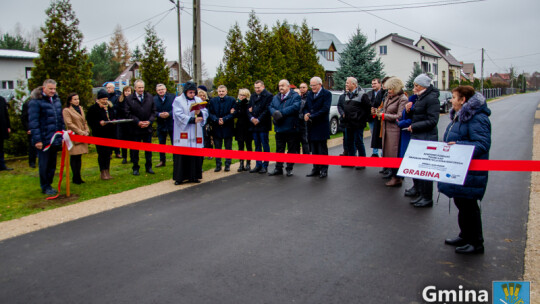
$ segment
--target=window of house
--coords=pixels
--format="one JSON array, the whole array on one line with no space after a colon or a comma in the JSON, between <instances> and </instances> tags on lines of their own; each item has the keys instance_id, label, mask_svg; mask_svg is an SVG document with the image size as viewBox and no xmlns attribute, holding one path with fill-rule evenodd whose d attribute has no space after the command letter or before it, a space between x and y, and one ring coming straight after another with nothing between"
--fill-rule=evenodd
<instances>
[{"instance_id":1,"label":"window of house","mask_svg":"<svg viewBox=\"0 0 540 304\"><path fill-rule=\"evenodd\" d=\"M432 64L433 66L433 73L436 75L438 75L438 64L434 63Z\"/></svg>"},{"instance_id":2,"label":"window of house","mask_svg":"<svg viewBox=\"0 0 540 304\"><path fill-rule=\"evenodd\" d=\"M26 67L25 70L26 79L30 79L32 74L32 68L30 67Z\"/></svg>"},{"instance_id":3,"label":"window of house","mask_svg":"<svg viewBox=\"0 0 540 304\"><path fill-rule=\"evenodd\" d=\"M387 53L387 47L386 45L383 45L379 46L379 54L382 55L386 55Z\"/></svg>"},{"instance_id":4,"label":"window of house","mask_svg":"<svg viewBox=\"0 0 540 304\"><path fill-rule=\"evenodd\" d=\"M421 64L422 72L425 73L429 72L429 63L427 62L421 62Z\"/></svg>"},{"instance_id":5,"label":"window of house","mask_svg":"<svg viewBox=\"0 0 540 304\"><path fill-rule=\"evenodd\" d=\"M327 54L327 60L332 61L334 61L334 52L332 51L328 51Z\"/></svg>"},{"instance_id":6,"label":"window of house","mask_svg":"<svg viewBox=\"0 0 540 304\"><path fill-rule=\"evenodd\" d=\"M421 46L422 50L425 50L425 46Z\"/></svg>"},{"instance_id":7,"label":"window of house","mask_svg":"<svg viewBox=\"0 0 540 304\"><path fill-rule=\"evenodd\" d=\"M14 89L14 83L13 81L9 81L5 80L7 81L2 81L2 89Z\"/></svg>"},{"instance_id":8,"label":"window of house","mask_svg":"<svg viewBox=\"0 0 540 304\"><path fill-rule=\"evenodd\" d=\"M134 76L136 79L140 78L140 70L138 69L137 68L134 72Z\"/></svg>"}]
</instances>

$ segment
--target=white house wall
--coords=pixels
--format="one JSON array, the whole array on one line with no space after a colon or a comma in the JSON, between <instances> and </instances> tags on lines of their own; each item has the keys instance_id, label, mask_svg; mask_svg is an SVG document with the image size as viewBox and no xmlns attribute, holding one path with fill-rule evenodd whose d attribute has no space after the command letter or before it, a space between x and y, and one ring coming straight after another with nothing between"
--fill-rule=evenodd
<instances>
[{"instance_id":1,"label":"white house wall","mask_svg":"<svg viewBox=\"0 0 540 304\"><path fill-rule=\"evenodd\" d=\"M29 59L0 58L0 81L13 81L15 89L17 86L17 80L27 81L26 74L26 67L30 68L34 67L33 60Z\"/></svg>"},{"instance_id":2,"label":"white house wall","mask_svg":"<svg viewBox=\"0 0 540 304\"><path fill-rule=\"evenodd\" d=\"M382 63L384 64L384 72L386 76L395 76L402 80L405 84L412 72L414 67L414 62L420 63L420 53L399 44L392 42L390 37L381 41L374 45L376 55L375 59L380 58ZM379 46L383 46L387 45L387 55L379 55Z\"/></svg>"}]
</instances>

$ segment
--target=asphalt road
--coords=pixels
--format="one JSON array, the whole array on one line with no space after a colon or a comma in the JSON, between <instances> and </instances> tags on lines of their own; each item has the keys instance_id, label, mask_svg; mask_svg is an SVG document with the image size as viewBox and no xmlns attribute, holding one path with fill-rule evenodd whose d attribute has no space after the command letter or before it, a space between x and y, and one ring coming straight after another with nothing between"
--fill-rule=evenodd
<instances>
[{"instance_id":1,"label":"asphalt road","mask_svg":"<svg viewBox=\"0 0 540 304\"><path fill-rule=\"evenodd\" d=\"M434 209L414 209L403 195L404 189L387 189L375 167L360 171L331 166L328 179L306 178L310 165L297 165L293 177L273 177L244 173L114 210L0 242L0 303L421 303L421 291L430 284L442 289L486 289L491 294L492 280L519 280L523 275L530 177L530 173L491 172L487 193L482 205L486 254L473 256L458 255L442 241L458 233L456 208L442 195ZM536 93L508 98L491 104L493 133L491 159L530 159L532 154L532 129L540 94ZM440 130L445 128L450 119L441 115Z\"/></svg>"}]
</instances>

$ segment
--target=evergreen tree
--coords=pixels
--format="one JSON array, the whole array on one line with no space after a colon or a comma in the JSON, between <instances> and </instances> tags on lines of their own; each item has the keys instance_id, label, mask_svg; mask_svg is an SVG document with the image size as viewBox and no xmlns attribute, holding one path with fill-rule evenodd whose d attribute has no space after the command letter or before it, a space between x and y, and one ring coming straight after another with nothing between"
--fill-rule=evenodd
<instances>
[{"instance_id":1,"label":"evergreen tree","mask_svg":"<svg viewBox=\"0 0 540 304\"><path fill-rule=\"evenodd\" d=\"M68 95L72 92L77 92L81 100L81 105L85 106L92 100L92 74L91 69L92 65L88 60L87 50L81 47L83 36L78 27L79 21L76 17L69 0L53 0L46 12L48 17L45 23L41 30L45 36L39 40L39 52L40 56L34 60L34 67L32 70L32 77L29 81L30 90L36 87L42 85L43 81L50 78L56 80L57 84L57 92L62 101L65 103Z\"/></svg>"},{"instance_id":2,"label":"evergreen tree","mask_svg":"<svg viewBox=\"0 0 540 304\"><path fill-rule=\"evenodd\" d=\"M0 37L0 49L7 49L16 50L29 51L33 52L35 51L35 47L31 45L31 43L22 37L23 36L17 35L13 36L7 33L6 33Z\"/></svg>"},{"instance_id":3,"label":"evergreen tree","mask_svg":"<svg viewBox=\"0 0 540 304\"><path fill-rule=\"evenodd\" d=\"M9 139L5 143L5 152L10 155L17 156L23 156L28 154L28 139L26 131L22 125L22 120L18 119L22 113L22 105L29 97L27 88L22 80L21 83L15 90L15 96L9 103L8 113L11 119L11 131Z\"/></svg>"},{"instance_id":4,"label":"evergreen tree","mask_svg":"<svg viewBox=\"0 0 540 304\"><path fill-rule=\"evenodd\" d=\"M269 48L269 41L270 35L267 25L263 26L260 21L256 16L254 10L250 14L248 22L248 30L245 36L245 58L247 65L247 73L251 78L249 89L252 88L255 81L258 80L262 80L266 85L269 90L271 87L271 83L276 81L279 77L274 74L274 69L271 63L271 52Z\"/></svg>"},{"instance_id":5,"label":"evergreen tree","mask_svg":"<svg viewBox=\"0 0 540 304\"><path fill-rule=\"evenodd\" d=\"M128 43L123 34L121 26L117 25L115 28L114 33L108 46L113 54L113 61L119 64L116 73L121 73L127 66L130 62L131 57L131 53L129 49Z\"/></svg>"},{"instance_id":6,"label":"evergreen tree","mask_svg":"<svg viewBox=\"0 0 540 304\"><path fill-rule=\"evenodd\" d=\"M297 83L297 78L296 73L300 64L297 59L296 39L295 35L292 31L290 25L285 21L282 23L278 20L272 30L272 35L270 39L270 46L272 62L271 63L276 72L270 82L271 88L277 91L279 80L286 79L292 84Z\"/></svg>"},{"instance_id":7,"label":"evergreen tree","mask_svg":"<svg viewBox=\"0 0 540 304\"><path fill-rule=\"evenodd\" d=\"M133 51L131 56L130 61L132 63L136 62L140 62L142 58L142 51L141 51L139 46L137 45Z\"/></svg>"},{"instance_id":8,"label":"evergreen tree","mask_svg":"<svg viewBox=\"0 0 540 304\"><path fill-rule=\"evenodd\" d=\"M406 90L412 91L414 86L414 80L418 75L422 74L422 70L419 64L415 62L413 68L413 69L409 78L407 81L405 86Z\"/></svg>"},{"instance_id":9,"label":"evergreen tree","mask_svg":"<svg viewBox=\"0 0 540 304\"><path fill-rule=\"evenodd\" d=\"M119 66L120 64L114 60L114 54L104 41L103 43L94 46L91 51L89 57L89 61L93 63L92 72L93 73L92 82L94 87L98 87L102 86L104 82L109 81L113 81L118 75Z\"/></svg>"},{"instance_id":10,"label":"evergreen tree","mask_svg":"<svg viewBox=\"0 0 540 304\"><path fill-rule=\"evenodd\" d=\"M240 88L247 88L252 85L250 75L249 77L245 55L245 45L239 25L236 22L235 25L229 30L223 56L222 64L220 65L221 71L220 75L215 77L214 82L214 86L224 85L228 88L228 95L235 96Z\"/></svg>"},{"instance_id":11,"label":"evergreen tree","mask_svg":"<svg viewBox=\"0 0 540 304\"><path fill-rule=\"evenodd\" d=\"M356 33L352 36L343 52L340 55L339 62L340 66L334 75L335 88L345 88L346 77L355 77L360 85L370 83L373 78L381 78L384 76L383 69L383 65L380 59L374 60L376 55L375 51L367 42L367 37L357 28Z\"/></svg>"},{"instance_id":12,"label":"evergreen tree","mask_svg":"<svg viewBox=\"0 0 540 304\"><path fill-rule=\"evenodd\" d=\"M304 20L300 28L296 31L295 35L297 38L297 60L299 64L296 73L296 78L294 83L298 86L301 82L305 82L309 84L309 81L312 77L317 76L324 80L325 72L324 67L319 64L317 56L317 49L313 41L310 30L307 24L306 20Z\"/></svg>"},{"instance_id":13,"label":"evergreen tree","mask_svg":"<svg viewBox=\"0 0 540 304\"><path fill-rule=\"evenodd\" d=\"M145 91L149 92L154 95L156 94L156 85L160 83L165 84L169 92L175 92L176 90L174 83L169 77L170 71L165 58L165 48L162 40L157 35L154 28L148 25L145 30L146 32L145 44L143 46L143 54L141 60L141 77L145 84Z\"/></svg>"}]
</instances>

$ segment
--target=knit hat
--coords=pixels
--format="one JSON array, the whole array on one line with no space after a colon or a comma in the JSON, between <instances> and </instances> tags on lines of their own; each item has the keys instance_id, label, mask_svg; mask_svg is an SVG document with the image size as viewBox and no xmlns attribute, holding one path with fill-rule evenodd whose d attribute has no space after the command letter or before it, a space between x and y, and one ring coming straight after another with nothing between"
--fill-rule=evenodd
<instances>
[{"instance_id":1,"label":"knit hat","mask_svg":"<svg viewBox=\"0 0 540 304\"><path fill-rule=\"evenodd\" d=\"M197 92L197 87L195 83L190 81L189 81L185 83L184 88L184 92L186 92L190 90L195 90L193 91Z\"/></svg>"},{"instance_id":2,"label":"knit hat","mask_svg":"<svg viewBox=\"0 0 540 304\"><path fill-rule=\"evenodd\" d=\"M97 93L97 99L107 98L108 100L109 95L105 89L100 89Z\"/></svg>"},{"instance_id":3,"label":"knit hat","mask_svg":"<svg viewBox=\"0 0 540 304\"><path fill-rule=\"evenodd\" d=\"M207 87L203 85L198 86L198 89L200 89L206 92L208 92Z\"/></svg>"},{"instance_id":4,"label":"knit hat","mask_svg":"<svg viewBox=\"0 0 540 304\"><path fill-rule=\"evenodd\" d=\"M420 74L414 79L414 83L425 88L427 88L430 86L432 79L428 76L425 74Z\"/></svg>"}]
</instances>

